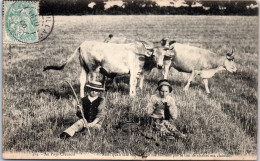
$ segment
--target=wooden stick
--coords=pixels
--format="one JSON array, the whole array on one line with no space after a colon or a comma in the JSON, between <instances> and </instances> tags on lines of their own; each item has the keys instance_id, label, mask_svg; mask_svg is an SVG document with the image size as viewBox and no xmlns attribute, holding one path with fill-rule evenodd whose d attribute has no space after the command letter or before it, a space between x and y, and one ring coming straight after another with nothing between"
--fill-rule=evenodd
<instances>
[{"instance_id":1,"label":"wooden stick","mask_svg":"<svg viewBox=\"0 0 260 161\"><path fill-rule=\"evenodd\" d=\"M84 116L84 115L83 111L82 106L79 105L79 101L75 91L73 87L69 81L65 80L69 85L70 86L72 90L78 105L80 108L80 109L83 119L84 122L90 136L91 136L91 134L89 128L87 126L88 123Z\"/></svg>"}]
</instances>

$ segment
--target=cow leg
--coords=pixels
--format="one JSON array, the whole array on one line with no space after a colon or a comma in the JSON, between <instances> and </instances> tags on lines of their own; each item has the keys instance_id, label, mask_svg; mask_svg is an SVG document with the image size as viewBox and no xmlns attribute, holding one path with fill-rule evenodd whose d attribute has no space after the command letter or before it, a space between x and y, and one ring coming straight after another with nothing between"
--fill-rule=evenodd
<instances>
[{"instance_id":1,"label":"cow leg","mask_svg":"<svg viewBox=\"0 0 260 161\"><path fill-rule=\"evenodd\" d=\"M90 72L87 77L89 77L87 79L88 81L92 80L92 74Z\"/></svg>"},{"instance_id":2,"label":"cow leg","mask_svg":"<svg viewBox=\"0 0 260 161\"><path fill-rule=\"evenodd\" d=\"M164 66L162 74L163 74L163 78L166 79L167 79L170 68L171 63L171 59L170 61L168 60L166 61L164 61Z\"/></svg>"},{"instance_id":3,"label":"cow leg","mask_svg":"<svg viewBox=\"0 0 260 161\"><path fill-rule=\"evenodd\" d=\"M101 72L100 71L101 66L100 66L98 67L94 70L94 71L92 75L92 81L96 81L97 79L97 73ZM104 78L103 77L103 79L104 79Z\"/></svg>"},{"instance_id":4,"label":"cow leg","mask_svg":"<svg viewBox=\"0 0 260 161\"><path fill-rule=\"evenodd\" d=\"M143 87L144 76L145 75L141 74L139 76L139 86L142 91Z\"/></svg>"},{"instance_id":5,"label":"cow leg","mask_svg":"<svg viewBox=\"0 0 260 161\"><path fill-rule=\"evenodd\" d=\"M208 79L206 79L204 78L203 80L205 87L207 93L209 94L210 92L208 86Z\"/></svg>"},{"instance_id":6,"label":"cow leg","mask_svg":"<svg viewBox=\"0 0 260 161\"><path fill-rule=\"evenodd\" d=\"M116 78L114 78L116 77L112 78L113 84L112 82L113 86L113 87L117 87Z\"/></svg>"},{"instance_id":7,"label":"cow leg","mask_svg":"<svg viewBox=\"0 0 260 161\"><path fill-rule=\"evenodd\" d=\"M95 82L96 80L96 72L93 72L92 75L92 81Z\"/></svg>"},{"instance_id":8,"label":"cow leg","mask_svg":"<svg viewBox=\"0 0 260 161\"><path fill-rule=\"evenodd\" d=\"M130 74L130 90L129 93L130 91L129 95L132 97L136 95L136 90L137 80L136 75L134 75Z\"/></svg>"},{"instance_id":9,"label":"cow leg","mask_svg":"<svg viewBox=\"0 0 260 161\"><path fill-rule=\"evenodd\" d=\"M80 98L83 98L84 96L84 89L86 81L87 75L87 74L84 68L83 67L80 75Z\"/></svg>"},{"instance_id":10,"label":"cow leg","mask_svg":"<svg viewBox=\"0 0 260 161\"><path fill-rule=\"evenodd\" d=\"M104 89L105 89L107 77L104 75L103 76L103 80L102 81Z\"/></svg>"},{"instance_id":11,"label":"cow leg","mask_svg":"<svg viewBox=\"0 0 260 161\"><path fill-rule=\"evenodd\" d=\"M89 81L91 81L95 82L97 80L96 76L97 78L97 73L101 72L100 71L101 66L99 66L95 68L93 67L91 71L94 71L90 73L89 76Z\"/></svg>"},{"instance_id":12,"label":"cow leg","mask_svg":"<svg viewBox=\"0 0 260 161\"><path fill-rule=\"evenodd\" d=\"M187 91L189 87L191 82L192 82L195 77L197 72L196 72L193 68L192 73L189 79L188 80L187 84L186 85L183 90L186 91Z\"/></svg>"},{"instance_id":13,"label":"cow leg","mask_svg":"<svg viewBox=\"0 0 260 161\"><path fill-rule=\"evenodd\" d=\"M167 79L168 75L169 69L168 67L164 67L162 74L163 74L163 79Z\"/></svg>"}]
</instances>

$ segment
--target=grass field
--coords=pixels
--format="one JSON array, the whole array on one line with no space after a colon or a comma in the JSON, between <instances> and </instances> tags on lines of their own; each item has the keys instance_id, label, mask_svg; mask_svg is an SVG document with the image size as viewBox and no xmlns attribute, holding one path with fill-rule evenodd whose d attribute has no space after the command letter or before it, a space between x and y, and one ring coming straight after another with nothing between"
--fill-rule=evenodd
<instances>
[{"instance_id":1,"label":"grass field","mask_svg":"<svg viewBox=\"0 0 260 161\"><path fill-rule=\"evenodd\" d=\"M55 21L55 26L50 36L39 44L11 45L11 51L9 45L3 45L3 152L57 152L90 153L125 155L138 155L165 156L187 154L209 154L242 155L257 156L257 115L258 39L258 17L242 17L236 16L232 17L218 16L78 16L56 16ZM238 72L232 75L226 71L216 74L209 82L211 94L206 94L204 87L199 78L194 81L187 93L182 90L187 80L189 74L178 73L174 68L170 70L169 79L173 87L172 95L175 99L180 113L179 118L181 122L180 126L187 129L188 136L187 140L163 140L159 146L155 145L154 141L146 139L135 132L125 134L123 130L111 128L122 120L126 120L129 112L141 118L145 113L145 107L150 96L155 93L156 85L161 78L160 70L154 69L145 79L143 90L138 89L135 99L130 98L128 94L129 88L126 79L118 80L119 89L115 89L109 84L105 95L107 102L108 114L105 122L106 126L102 132L91 131L91 136L84 132L68 140L62 140L58 138L59 134L77 120L76 108L72 106L73 94L64 80L69 78L79 95L79 82L80 66L77 58L62 71L55 71L41 72L44 66L62 62L85 40L102 40L111 33L115 35L123 34L127 37L135 39L145 39L156 41L164 37L174 39L178 42L208 49L219 54L224 54L234 49Z\"/></svg>"}]
</instances>

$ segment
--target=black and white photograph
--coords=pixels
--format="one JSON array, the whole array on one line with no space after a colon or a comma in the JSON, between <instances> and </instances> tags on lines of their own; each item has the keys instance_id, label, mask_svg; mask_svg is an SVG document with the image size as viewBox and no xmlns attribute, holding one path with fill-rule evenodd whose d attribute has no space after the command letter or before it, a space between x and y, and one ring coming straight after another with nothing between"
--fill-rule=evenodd
<instances>
[{"instance_id":1,"label":"black and white photograph","mask_svg":"<svg viewBox=\"0 0 260 161\"><path fill-rule=\"evenodd\" d=\"M27 0L3 0L2 5L2 159L41 159L128 160L257 160L258 105L258 48L259 38L258 34L259 19L258 14L259 0Z\"/></svg>"}]
</instances>

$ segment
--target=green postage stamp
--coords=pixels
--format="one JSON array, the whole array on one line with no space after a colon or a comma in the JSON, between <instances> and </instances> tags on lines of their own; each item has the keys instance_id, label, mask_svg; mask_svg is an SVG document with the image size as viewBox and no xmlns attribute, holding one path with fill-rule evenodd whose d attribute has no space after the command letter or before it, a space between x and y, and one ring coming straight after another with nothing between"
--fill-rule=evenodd
<instances>
[{"instance_id":1,"label":"green postage stamp","mask_svg":"<svg viewBox=\"0 0 260 161\"><path fill-rule=\"evenodd\" d=\"M9 43L31 43L38 42L39 39L38 34L38 29L39 21L38 23L39 11L39 2L37 1L6 1L4 4L4 20L5 24L4 29L5 27L4 34L4 42Z\"/></svg>"},{"instance_id":2,"label":"green postage stamp","mask_svg":"<svg viewBox=\"0 0 260 161\"><path fill-rule=\"evenodd\" d=\"M4 1L4 32L3 41L4 43L17 44L28 44L37 43L45 39L49 36L53 29L54 25L54 16L40 16L39 13L39 1Z\"/></svg>"}]
</instances>

